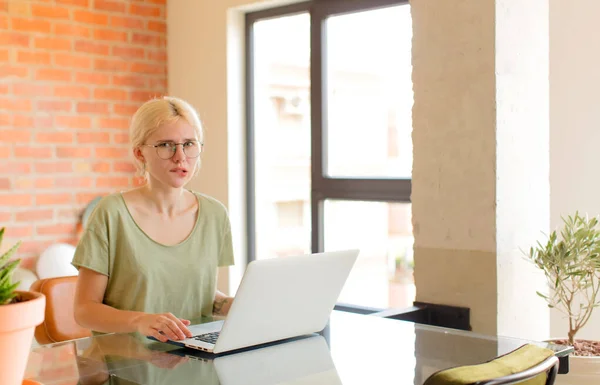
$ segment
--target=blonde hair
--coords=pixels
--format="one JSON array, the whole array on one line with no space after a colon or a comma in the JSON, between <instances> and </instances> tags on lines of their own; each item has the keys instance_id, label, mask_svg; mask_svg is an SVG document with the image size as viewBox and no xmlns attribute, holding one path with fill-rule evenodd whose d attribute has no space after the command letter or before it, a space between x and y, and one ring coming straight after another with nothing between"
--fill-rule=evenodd
<instances>
[{"instance_id":1,"label":"blonde hair","mask_svg":"<svg viewBox=\"0 0 600 385\"><path fill-rule=\"evenodd\" d=\"M193 127L198 138L201 143L203 142L203 131L201 122L198 114L194 108L187 102L176 97L164 96L165 97L152 99L146 102L136 111L131 120L130 127L130 139L132 147L136 148L144 145L146 141L161 125L172 123L180 119L184 119L187 123ZM144 167L144 164L134 157L135 164L141 176L147 178L147 173ZM200 157L197 158L196 173L199 169L200 165Z\"/></svg>"}]
</instances>

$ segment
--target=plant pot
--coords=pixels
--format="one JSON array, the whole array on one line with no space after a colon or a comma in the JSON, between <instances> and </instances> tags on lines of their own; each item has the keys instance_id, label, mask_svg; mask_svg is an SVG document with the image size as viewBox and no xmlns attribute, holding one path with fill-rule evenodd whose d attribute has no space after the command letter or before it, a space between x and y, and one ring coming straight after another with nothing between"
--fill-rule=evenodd
<instances>
[{"instance_id":1,"label":"plant pot","mask_svg":"<svg viewBox=\"0 0 600 385\"><path fill-rule=\"evenodd\" d=\"M20 302L0 306L0 375L2 378L2 385L22 385L24 374L32 344L35 327L43 322L45 309L45 296L41 293L17 291L16 293L23 300Z\"/></svg>"},{"instance_id":2,"label":"plant pot","mask_svg":"<svg viewBox=\"0 0 600 385\"><path fill-rule=\"evenodd\" d=\"M600 356L577 356L569 355L569 374L559 374L556 379L555 385L595 385L600 384ZM552 342L560 339L561 338L549 339L548 342Z\"/></svg>"}]
</instances>

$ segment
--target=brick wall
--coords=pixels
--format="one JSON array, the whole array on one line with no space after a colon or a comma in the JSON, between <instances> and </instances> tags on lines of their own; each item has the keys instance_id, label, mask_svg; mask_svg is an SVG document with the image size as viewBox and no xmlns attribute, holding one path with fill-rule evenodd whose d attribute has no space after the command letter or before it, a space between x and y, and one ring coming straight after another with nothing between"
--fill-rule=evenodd
<instances>
[{"instance_id":1,"label":"brick wall","mask_svg":"<svg viewBox=\"0 0 600 385\"><path fill-rule=\"evenodd\" d=\"M83 208L96 196L132 187L137 183L128 145L128 122L131 115L143 101L166 92L166 0L0 0L0 225L7 228L2 250L19 239L23 241L19 254L25 267L31 266L41 251L51 243L60 242L77 243L79 229L78 225Z\"/></svg>"}]
</instances>

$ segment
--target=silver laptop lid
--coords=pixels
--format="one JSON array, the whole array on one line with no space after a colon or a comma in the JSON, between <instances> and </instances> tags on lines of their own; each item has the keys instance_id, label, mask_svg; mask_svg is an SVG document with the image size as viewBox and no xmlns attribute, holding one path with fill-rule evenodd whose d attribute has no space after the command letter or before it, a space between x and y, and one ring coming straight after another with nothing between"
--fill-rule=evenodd
<instances>
[{"instance_id":1,"label":"silver laptop lid","mask_svg":"<svg viewBox=\"0 0 600 385\"><path fill-rule=\"evenodd\" d=\"M249 264L214 349L214 353L219 353L287 338L313 333L323 330L354 264L359 254L359 250L347 250L254 261Z\"/></svg>"}]
</instances>

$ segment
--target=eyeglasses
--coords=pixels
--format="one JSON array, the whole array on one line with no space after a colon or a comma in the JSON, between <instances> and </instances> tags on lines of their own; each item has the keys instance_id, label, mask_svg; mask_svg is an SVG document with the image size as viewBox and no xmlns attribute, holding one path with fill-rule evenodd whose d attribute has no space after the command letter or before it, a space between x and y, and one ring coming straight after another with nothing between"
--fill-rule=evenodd
<instances>
[{"instance_id":1,"label":"eyeglasses","mask_svg":"<svg viewBox=\"0 0 600 385\"><path fill-rule=\"evenodd\" d=\"M164 160L171 159L176 152L178 145L181 145L184 153L188 158L194 158L198 157L202 150L203 143L196 141L186 141L182 143L168 142L162 142L154 145L150 144L143 144L146 146L155 148L158 156Z\"/></svg>"}]
</instances>

